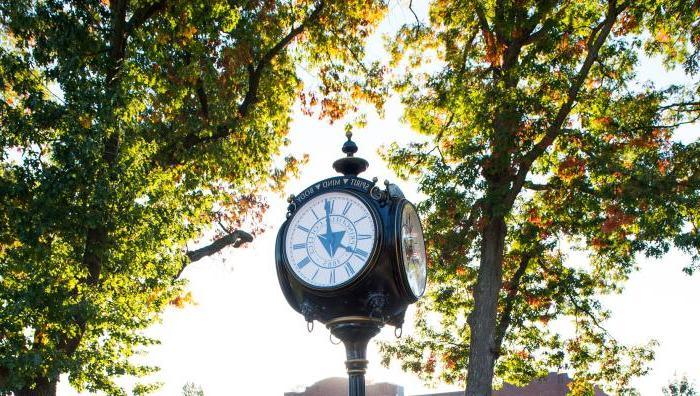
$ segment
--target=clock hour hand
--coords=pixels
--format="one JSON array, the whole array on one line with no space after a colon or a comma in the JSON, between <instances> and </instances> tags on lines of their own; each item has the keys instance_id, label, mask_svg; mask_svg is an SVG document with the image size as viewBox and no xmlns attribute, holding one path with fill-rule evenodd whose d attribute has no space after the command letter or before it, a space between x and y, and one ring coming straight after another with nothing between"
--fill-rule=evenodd
<instances>
[{"instance_id":1,"label":"clock hour hand","mask_svg":"<svg viewBox=\"0 0 700 396\"><path fill-rule=\"evenodd\" d=\"M317 236L321 243L324 248L330 257L331 255L332 257L332 248L331 243L332 245L332 238L330 238L326 235L324 234L320 234L322 235L317 235Z\"/></svg>"}]
</instances>

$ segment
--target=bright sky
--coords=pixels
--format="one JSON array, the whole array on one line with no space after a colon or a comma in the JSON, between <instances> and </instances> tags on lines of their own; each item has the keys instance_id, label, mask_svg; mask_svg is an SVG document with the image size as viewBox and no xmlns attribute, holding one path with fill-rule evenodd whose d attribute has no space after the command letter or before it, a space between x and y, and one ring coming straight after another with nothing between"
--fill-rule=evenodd
<instances>
[{"instance_id":1,"label":"bright sky","mask_svg":"<svg viewBox=\"0 0 700 396\"><path fill-rule=\"evenodd\" d=\"M282 197L270 197L270 208L265 220L272 228L244 249L227 249L224 254L194 263L184 273L197 304L183 309L168 309L161 323L148 332L162 341L162 345L152 348L143 360L162 369L153 379L166 384L156 395L179 395L185 382L193 382L201 386L207 396L234 395L282 395L285 391L300 390L325 377L345 376L343 346L330 344L328 330L318 323L313 333L308 333L303 318L289 307L279 288L274 265L274 244L277 231L284 219L287 204ZM700 300L700 276L688 277L680 271L691 259L674 251L661 260L639 259L640 271L633 274L622 295L604 298L613 315L607 326L622 343L643 343L653 338L660 342L651 374L634 382L643 395L660 395L662 387L676 374L685 374L700 383L700 342L697 336L700 320L696 303ZM342 124L331 125L302 115L296 111L291 130L291 153L310 153L310 160L300 179L289 183L286 194L297 193L315 181L335 175L330 163L341 156L340 148L345 138ZM395 97L388 104L385 119L369 116L367 129L356 131L354 138L360 148L358 155L368 160L371 165L363 177L397 182L412 202L419 199L415 186L396 180L375 152L380 146L394 141L407 142L416 137L400 120L403 108ZM404 386L406 395L460 389L448 386L427 389L413 376L401 372L397 365L387 369L380 366L376 342L369 346L368 380L392 382ZM666 83L679 75L664 72L656 62L646 62L640 77ZM407 10L395 6L380 32L390 32L407 18ZM57 394L64 396L77 394L63 377ZM386 327L376 339L393 339L393 328ZM372 56L381 56L379 40L372 42ZM412 333L409 317L403 334ZM695 138L697 133L689 128L687 132ZM419 15L425 15L424 9L418 8Z\"/></svg>"}]
</instances>

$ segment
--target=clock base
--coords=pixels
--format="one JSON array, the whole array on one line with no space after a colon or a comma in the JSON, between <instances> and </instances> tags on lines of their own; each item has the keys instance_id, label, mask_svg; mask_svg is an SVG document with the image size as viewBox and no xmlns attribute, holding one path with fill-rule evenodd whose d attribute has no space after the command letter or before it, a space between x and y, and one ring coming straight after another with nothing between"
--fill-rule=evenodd
<instances>
[{"instance_id":1,"label":"clock base","mask_svg":"<svg viewBox=\"0 0 700 396\"><path fill-rule=\"evenodd\" d=\"M331 332L332 335L339 339L344 343L346 351L346 366L349 382L349 396L365 396L365 374L368 362L366 358L366 351L369 340L377 335L384 324L382 321L373 318L357 316L348 316L335 319L328 322L326 326Z\"/></svg>"}]
</instances>

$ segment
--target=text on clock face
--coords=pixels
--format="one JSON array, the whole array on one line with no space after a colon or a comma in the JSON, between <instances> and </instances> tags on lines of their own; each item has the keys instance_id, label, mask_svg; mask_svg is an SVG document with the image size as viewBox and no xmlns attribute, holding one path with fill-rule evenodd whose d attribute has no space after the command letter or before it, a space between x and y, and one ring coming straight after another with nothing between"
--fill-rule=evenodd
<instances>
[{"instance_id":1,"label":"text on clock face","mask_svg":"<svg viewBox=\"0 0 700 396\"><path fill-rule=\"evenodd\" d=\"M286 238L286 253L292 270L306 282L319 287L329 287L344 283L355 277L362 270L369 260L375 239L375 224L371 213L365 204L353 195L340 192L331 192L319 196L309 201L297 211L290 223Z\"/></svg>"}]
</instances>

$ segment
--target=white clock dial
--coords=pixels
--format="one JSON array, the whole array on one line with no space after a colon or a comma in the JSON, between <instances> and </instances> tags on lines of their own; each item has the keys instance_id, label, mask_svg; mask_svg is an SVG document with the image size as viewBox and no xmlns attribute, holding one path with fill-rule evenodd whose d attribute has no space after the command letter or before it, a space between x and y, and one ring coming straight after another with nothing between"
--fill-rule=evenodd
<instances>
[{"instance_id":1,"label":"white clock dial","mask_svg":"<svg viewBox=\"0 0 700 396\"><path fill-rule=\"evenodd\" d=\"M299 208L291 219L285 237L285 251L290 267L301 280L315 287L324 288L331 288L347 283L358 276L367 265L371 257L376 238L376 225L370 209L359 199L352 194L340 192L330 192L315 197Z\"/></svg>"},{"instance_id":2,"label":"white clock dial","mask_svg":"<svg viewBox=\"0 0 700 396\"><path fill-rule=\"evenodd\" d=\"M403 265L403 269L411 291L416 298L420 297L424 293L427 277L427 258L423 233L419 218L415 208L413 205L406 203L403 207L401 212L400 243L401 254Z\"/></svg>"}]
</instances>

